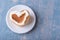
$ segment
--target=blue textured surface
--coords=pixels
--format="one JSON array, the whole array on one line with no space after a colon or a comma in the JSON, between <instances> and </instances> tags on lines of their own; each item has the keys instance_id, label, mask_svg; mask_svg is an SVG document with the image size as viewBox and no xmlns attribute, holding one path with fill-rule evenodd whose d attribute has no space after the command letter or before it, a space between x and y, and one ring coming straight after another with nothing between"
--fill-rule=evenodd
<instances>
[{"instance_id":1,"label":"blue textured surface","mask_svg":"<svg viewBox=\"0 0 60 40\"><path fill-rule=\"evenodd\" d=\"M0 40L60 40L60 0L0 0ZM24 34L19 35L21 34L17 34L13 32L7 27L5 19L6 19L6 15L8 10L13 6L18 5L19 4L23 4L28 6L32 8L36 15L37 19L37 21L34 29L28 33Z\"/></svg>"}]
</instances>

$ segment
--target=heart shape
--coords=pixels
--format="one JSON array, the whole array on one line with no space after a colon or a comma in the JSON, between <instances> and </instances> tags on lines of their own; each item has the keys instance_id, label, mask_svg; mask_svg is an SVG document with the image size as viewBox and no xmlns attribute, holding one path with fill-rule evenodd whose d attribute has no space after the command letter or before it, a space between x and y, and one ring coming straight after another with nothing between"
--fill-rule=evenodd
<instances>
[{"instance_id":1,"label":"heart shape","mask_svg":"<svg viewBox=\"0 0 60 40\"><path fill-rule=\"evenodd\" d=\"M20 12L16 12L18 11L12 12L10 14L10 19L15 23L19 25L23 25L27 24L30 18L29 12L27 10L23 10Z\"/></svg>"}]
</instances>

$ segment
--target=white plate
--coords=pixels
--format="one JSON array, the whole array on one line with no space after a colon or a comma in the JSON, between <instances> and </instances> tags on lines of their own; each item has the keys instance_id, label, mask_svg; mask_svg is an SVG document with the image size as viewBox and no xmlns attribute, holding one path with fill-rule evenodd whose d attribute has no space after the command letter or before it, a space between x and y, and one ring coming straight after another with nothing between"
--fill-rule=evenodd
<instances>
[{"instance_id":1,"label":"white plate","mask_svg":"<svg viewBox=\"0 0 60 40\"><path fill-rule=\"evenodd\" d=\"M32 10L32 9L25 5L17 5L9 9L9 11L7 13L6 17L6 21L7 25L13 32L18 33L20 34L29 32L31 29L32 31L32 29L34 26L36 21L36 17L33 11ZM29 11L30 13L31 18L32 16L31 20L32 19L30 23L31 24L26 25L23 27L21 27L12 22L9 17L10 12L15 11L19 11L23 9L25 9Z\"/></svg>"}]
</instances>

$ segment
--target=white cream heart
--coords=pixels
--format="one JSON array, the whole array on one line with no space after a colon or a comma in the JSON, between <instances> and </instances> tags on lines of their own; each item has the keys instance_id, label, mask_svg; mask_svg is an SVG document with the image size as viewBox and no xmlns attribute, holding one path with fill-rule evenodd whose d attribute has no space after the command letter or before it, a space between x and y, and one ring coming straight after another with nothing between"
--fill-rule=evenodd
<instances>
[{"instance_id":1,"label":"white cream heart","mask_svg":"<svg viewBox=\"0 0 60 40\"><path fill-rule=\"evenodd\" d=\"M11 12L10 15L10 19L15 23L18 25L22 25L20 26L27 24L30 19L30 16L28 11L26 10L22 10L21 12L15 11Z\"/></svg>"}]
</instances>

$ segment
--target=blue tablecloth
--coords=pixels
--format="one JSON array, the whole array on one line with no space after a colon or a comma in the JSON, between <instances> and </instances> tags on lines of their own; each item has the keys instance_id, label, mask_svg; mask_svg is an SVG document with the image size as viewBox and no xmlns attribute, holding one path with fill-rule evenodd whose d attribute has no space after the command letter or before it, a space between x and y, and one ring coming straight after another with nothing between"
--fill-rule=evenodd
<instances>
[{"instance_id":1,"label":"blue tablecloth","mask_svg":"<svg viewBox=\"0 0 60 40\"><path fill-rule=\"evenodd\" d=\"M0 0L0 40L60 40L60 0ZM37 19L36 24L33 30L25 34L17 34L13 32L7 27L6 20L6 15L8 10L12 7L16 5L18 5L19 4L23 4L28 6L33 9L34 13L35 11L36 17Z\"/></svg>"}]
</instances>

